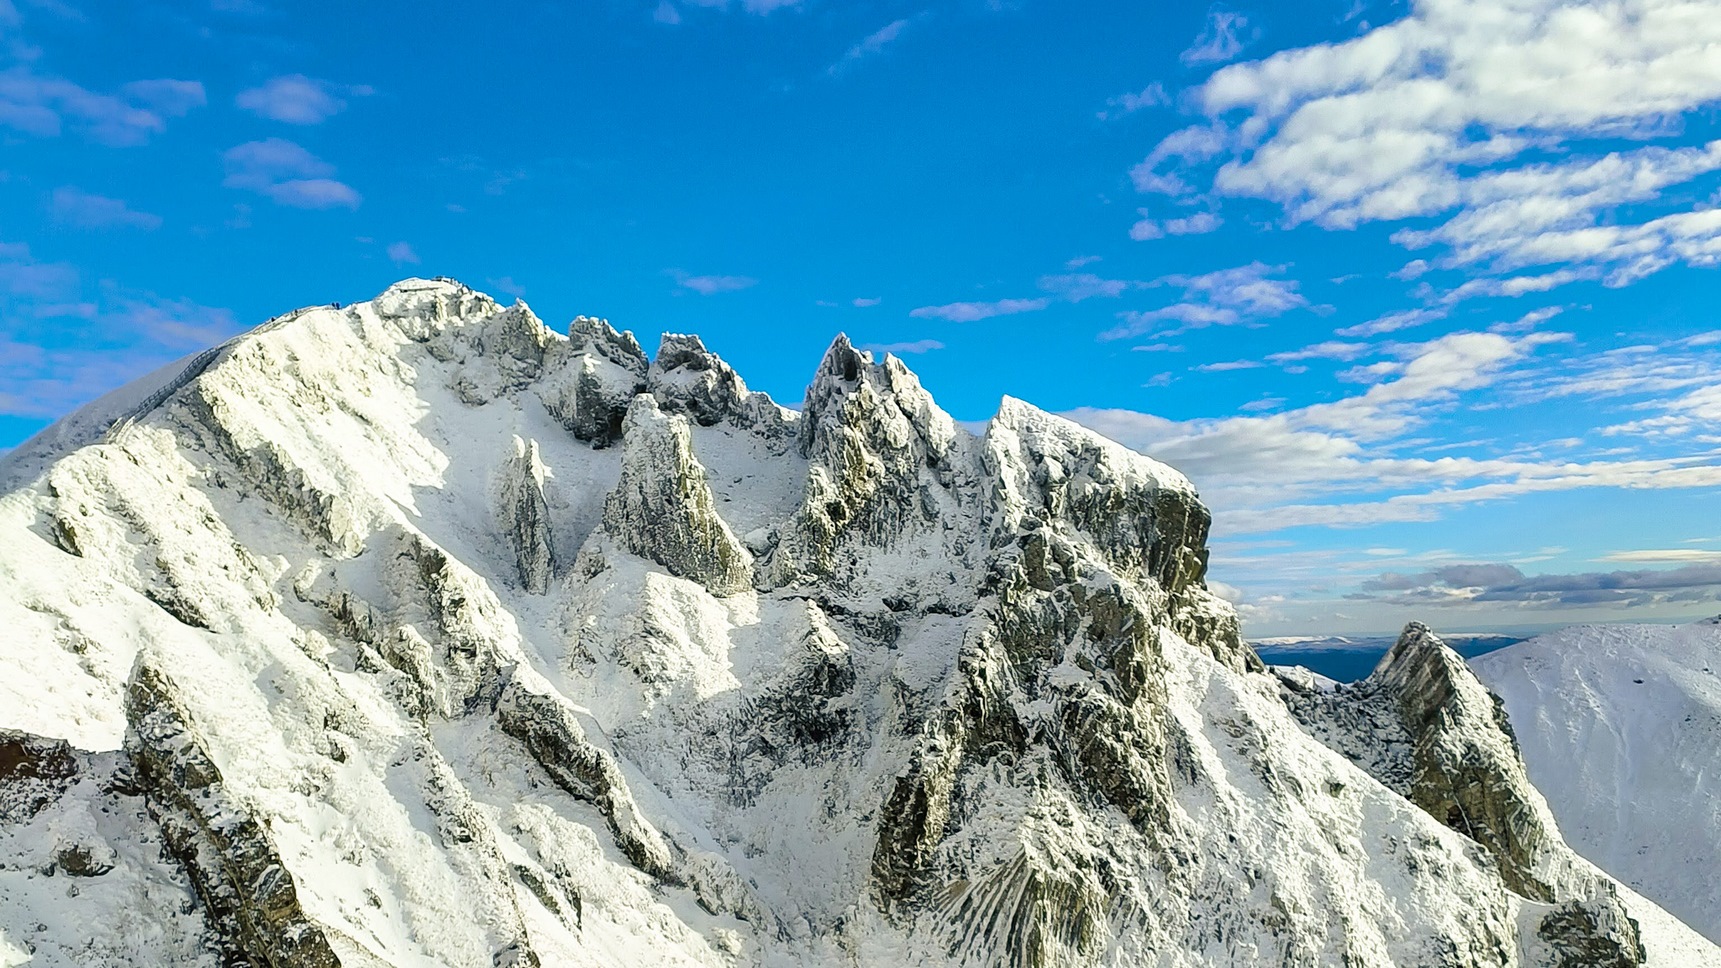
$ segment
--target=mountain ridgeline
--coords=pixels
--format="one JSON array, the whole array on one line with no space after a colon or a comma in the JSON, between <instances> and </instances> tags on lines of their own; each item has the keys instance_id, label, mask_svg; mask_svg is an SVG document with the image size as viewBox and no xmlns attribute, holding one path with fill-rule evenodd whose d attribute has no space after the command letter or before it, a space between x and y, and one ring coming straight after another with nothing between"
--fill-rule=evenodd
<instances>
[{"instance_id":1,"label":"mountain ridgeline","mask_svg":"<svg viewBox=\"0 0 1721 968\"><path fill-rule=\"evenodd\" d=\"M1502 708L1433 633L1412 625L1369 680L1344 688L1266 669L1242 640L1234 611L1205 588L1209 515L1182 474L1011 398L978 437L954 424L900 361L832 343L796 412L752 390L696 337L669 335L651 359L630 335L583 316L564 335L451 280L405 280L367 303L294 312L67 418L0 462L0 857L0 964L340 966L715 965L1287 965L1614 966L1721 962L1721 953L1570 852L1526 775Z\"/></svg>"}]
</instances>

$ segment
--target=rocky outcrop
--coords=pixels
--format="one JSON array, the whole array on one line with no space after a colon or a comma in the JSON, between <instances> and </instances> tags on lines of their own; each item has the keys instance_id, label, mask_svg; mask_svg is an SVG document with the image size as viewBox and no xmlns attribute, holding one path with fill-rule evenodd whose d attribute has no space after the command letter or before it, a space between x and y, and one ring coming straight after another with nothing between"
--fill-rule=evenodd
<instances>
[{"instance_id":1,"label":"rocky outcrop","mask_svg":"<svg viewBox=\"0 0 1721 968\"><path fill-rule=\"evenodd\" d=\"M556 573L556 563L544 486L547 470L540 456L537 442L514 437L514 454L502 470L499 491L499 517L513 549L521 585L533 594L546 594Z\"/></svg>"},{"instance_id":2,"label":"rocky outcrop","mask_svg":"<svg viewBox=\"0 0 1721 968\"><path fill-rule=\"evenodd\" d=\"M502 691L496 706L497 722L504 732L520 741L557 785L574 797L599 807L621 852L640 869L665 882L679 883L674 856L668 842L642 815L614 756L591 743L572 711L556 699L511 683Z\"/></svg>"},{"instance_id":3,"label":"rocky outcrop","mask_svg":"<svg viewBox=\"0 0 1721 968\"><path fill-rule=\"evenodd\" d=\"M270 968L337 968L341 963L323 932L302 910L292 874L288 872L265 826L227 792L221 774L182 711L175 686L146 659L140 661L126 690L127 751L168 849L187 872L217 934L227 964L256 964Z\"/></svg>"},{"instance_id":4,"label":"rocky outcrop","mask_svg":"<svg viewBox=\"0 0 1721 968\"><path fill-rule=\"evenodd\" d=\"M580 316L570 326L568 343L558 351L538 392L546 408L576 438L600 448L619 440L626 411L633 398L645 389L649 361L631 333L617 331L604 320Z\"/></svg>"},{"instance_id":5,"label":"rocky outcrop","mask_svg":"<svg viewBox=\"0 0 1721 968\"><path fill-rule=\"evenodd\" d=\"M499 601L479 576L416 531L395 531L384 579L392 597L387 604L387 628L377 630L366 644L403 677L399 697L407 712L421 719L433 714L447 718L457 718L492 703L502 687L505 669L518 660L512 646L517 636Z\"/></svg>"},{"instance_id":6,"label":"rocky outcrop","mask_svg":"<svg viewBox=\"0 0 1721 968\"><path fill-rule=\"evenodd\" d=\"M769 437L781 437L792 431L791 415L786 413L765 394L749 391L740 376L726 363L706 348L698 335L664 334L656 357L651 364L647 382L649 389L665 412L682 414L700 426L712 426L722 423Z\"/></svg>"},{"instance_id":7,"label":"rocky outcrop","mask_svg":"<svg viewBox=\"0 0 1721 968\"><path fill-rule=\"evenodd\" d=\"M1410 623L1370 676L1359 683L1322 689L1285 674L1280 677L1286 702L1314 734L1446 826L1466 836L1488 852L1511 890L1531 900L1560 905L1537 929L1543 938L1567 951L1572 964L1641 964L1643 955L1637 930L1610 886L1574 866L1544 801L1529 781L1502 703L1483 686L1461 657L1421 623Z\"/></svg>"},{"instance_id":8,"label":"rocky outcrop","mask_svg":"<svg viewBox=\"0 0 1721 968\"><path fill-rule=\"evenodd\" d=\"M17 823L26 820L61 795L74 779L79 767L72 747L64 740L37 736L23 731L0 728L0 823Z\"/></svg>"},{"instance_id":9,"label":"rocky outcrop","mask_svg":"<svg viewBox=\"0 0 1721 968\"><path fill-rule=\"evenodd\" d=\"M694 455L686 418L662 412L652 396L641 394L627 411L621 479L606 501L603 514L604 530L626 550L663 565L673 574L696 581L716 595L730 595L752 587L752 556L718 514L705 470Z\"/></svg>"},{"instance_id":10,"label":"rocky outcrop","mask_svg":"<svg viewBox=\"0 0 1721 968\"><path fill-rule=\"evenodd\" d=\"M943 516L961 517L962 485L972 485L974 472L956 457L969 437L960 435L950 417L937 407L912 373L893 355L878 364L840 335L828 350L808 390L799 423L799 449L809 462L803 500L775 549L770 568L776 583L838 578L853 565L843 558L842 546L851 542L858 547L851 554L892 547L918 533L937 531Z\"/></svg>"}]
</instances>

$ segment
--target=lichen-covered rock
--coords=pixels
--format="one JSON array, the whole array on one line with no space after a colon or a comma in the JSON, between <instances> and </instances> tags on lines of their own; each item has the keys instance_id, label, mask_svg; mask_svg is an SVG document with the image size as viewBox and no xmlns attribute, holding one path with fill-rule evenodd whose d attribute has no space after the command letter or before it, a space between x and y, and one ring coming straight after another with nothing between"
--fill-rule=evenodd
<instances>
[{"instance_id":1,"label":"lichen-covered rock","mask_svg":"<svg viewBox=\"0 0 1721 968\"><path fill-rule=\"evenodd\" d=\"M292 874L287 870L266 828L226 791L219 771L180 708L176 687L146 659L139 662L126 693L127 751L170 851L188 873L218 932L227 963L247 963L277 968L338 968L340 962L321 929L307 917L300 905Z\"/></svg>"},{"instance_id":2,"label":"lichen-covered rock","mask_svg":"<svg viewBox=\"0 0 1721 968\"><path fill-rule=\"evenodd\" d=\"M1634 968L1646 964L1647 954L1642 944L1637 924L1630 919L1610 887L1604 887L1595 898L1570 900L1544 915L1536 927L1537 952L1549 968Z\"/></svg>"},{"instance_id":3,"label":"lichen-covered rock","mask_svg":"<svg viewBox=\"0 0 1721 968\"><path fill-rule=\"evenodd\" d=\"M962 518L963 485L973 485L974 469L958 457L968 441L897 357L889 356L880 364L840 335L827 351L806 396L799 425L799 448L809 462L802 504L776 545L771 565L775 583L784 584L811 579L841 577L867 549L888 549L918 534L940 531L943 517Z\"/></svg>"},{"instance_id":4,"label":"lichen-covered rock","mask_svg":"<svg viewBox=\"0 0 1721 968\"><path fill-rule=\"evenodd\" d=\"M716 595L729 595L749 589L752 584L752 556L717 513L705 470L694 455L685 417L661 412L652 396L643 394L636 398L627 415L621 479L605 503L603 521L606 532L628 551L663 565L672 573L700 583Z\"/></svg>"}]
</instances>

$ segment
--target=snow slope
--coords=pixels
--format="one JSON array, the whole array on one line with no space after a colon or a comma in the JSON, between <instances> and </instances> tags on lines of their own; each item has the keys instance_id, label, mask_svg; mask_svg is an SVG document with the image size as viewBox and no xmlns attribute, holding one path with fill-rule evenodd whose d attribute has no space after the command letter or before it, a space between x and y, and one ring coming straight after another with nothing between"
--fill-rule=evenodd
<instances>
[{"instance_id":1,"label":"snow slope","mask_svg":"<svg viewBox=\"0 0 1721 968\"><path fill-rule=\"evenodd\" d=\"M452 280L406 280L365 304L295 311L69 420L0 463L0 966L253 963L270 966L951 965L1704 965L1721 953L1593 870L1541 825L1462 829L1425 791L1450 789L1461 765L1495 803L1541 816L1514 749L1463 663L1425 629L1402 651L1409 659L1377 730L1345 718L1343 752L1326 745L1240 638L1231 608L1205 589L1207 511L1179 472L1012 399L977 437L954 424L897 358L873 359L838 338L818 367L800 412L778 407L690 336L666 336L654 359L600 320L576 319L565 336ZM1426 752L1416 786L1389 772L1395 742ZM1486 750L1480 769L1439 750Z\"/></svg>"},{"instance_id":2,"label":"snow slope","mask_svg":"<svg viewBox=\"0 0 1721 968\"><path fill-rule=\"evenodd\" d=\"M1532 780L1547 798L1566 840L1580 853L1713 940L1721 941L1721 619L1682 626L1636 625L1589 625L1566 628L1472 660L1472 668L1505 701Z\"/></svg>"}]
</instances>

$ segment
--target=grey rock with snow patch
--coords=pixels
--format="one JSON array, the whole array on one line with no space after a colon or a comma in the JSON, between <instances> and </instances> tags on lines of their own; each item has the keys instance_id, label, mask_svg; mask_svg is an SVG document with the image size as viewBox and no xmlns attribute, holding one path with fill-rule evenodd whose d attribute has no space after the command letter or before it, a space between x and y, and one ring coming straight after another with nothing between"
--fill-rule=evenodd
<instances>
[{"instance_id":1,"label":"grey rock with snow patch","mask_svg":"<svg viewBox=\"0 0 1721 968\"><path fill-rule=\"evenodd\" d=\"M752 556L717 513L705 470L694 455L686 417L662 412L653 397L642 393L629 408L625 425L621 479L604 504L604 530L630 552L660 563L673 573L699 582L716 595L731 595L752 587Z\"/></svg>"}]
</instances>

